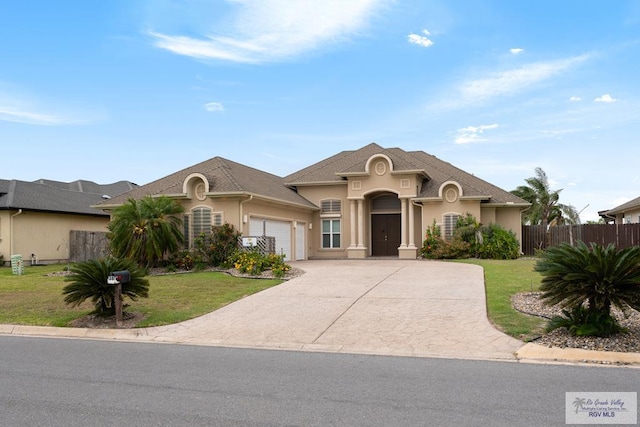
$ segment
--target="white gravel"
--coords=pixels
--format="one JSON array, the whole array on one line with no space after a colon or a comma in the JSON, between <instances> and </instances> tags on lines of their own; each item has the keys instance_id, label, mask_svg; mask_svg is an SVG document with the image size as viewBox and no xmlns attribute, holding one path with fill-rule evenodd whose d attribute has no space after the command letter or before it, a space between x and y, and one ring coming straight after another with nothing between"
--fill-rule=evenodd
<instances>
[{"instance_id":1,"label":"white gravel","mask_svg":"<svg viewBox=\"0 0 640 427\"><path fill-rule=\"evenodd\" d=\"M640 352L640 312L632 310L625 314L614 308L612 312L622 326L628 329L628 332L605 338L597 337L573 337L566 328L559 328L536 339L532 342L550 347L569 348L577 348L589 350L624 352ZM549 319L557 315L561 315L561 308L557 306L547 306L540 299L541 292L518 293L512 297L512 304L515 309L521 312Z\"/></svg>"}]
</instances>

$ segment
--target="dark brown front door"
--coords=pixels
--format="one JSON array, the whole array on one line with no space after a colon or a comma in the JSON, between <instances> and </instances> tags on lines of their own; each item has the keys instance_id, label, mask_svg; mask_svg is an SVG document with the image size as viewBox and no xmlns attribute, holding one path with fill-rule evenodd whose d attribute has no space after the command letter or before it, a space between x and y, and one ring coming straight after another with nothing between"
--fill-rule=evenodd
<instances>
[{"instance_id":1,"label":"dark brown front door","mask_svg":"<svg viewBox=\"0 0 640 427\"><path fill-rule=\"evenodd\" d=\"M375 214L371 216L372 234L372 256L395 256L399 254L398 248L401 243L401 214Z\"/></svg>"}]
</instances>

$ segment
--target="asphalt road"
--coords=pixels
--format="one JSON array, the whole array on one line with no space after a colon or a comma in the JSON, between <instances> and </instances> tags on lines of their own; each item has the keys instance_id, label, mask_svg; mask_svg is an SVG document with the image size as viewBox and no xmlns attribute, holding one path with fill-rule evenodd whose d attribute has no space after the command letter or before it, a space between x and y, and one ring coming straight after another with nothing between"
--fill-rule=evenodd
<instances>
[{"instance_id":1,"label":"asphalt road","mask_svg":"<svg viewBox=\"0 0 640 427\"><path fill-rule=\"evenodd\" d=\"M332 425L347 426L552 426L565 424L565 391L640 391L640 368L524 364L520 363L337 354L97 341L16 337L0 337L0 426L287 426L291 425L318 426Z\"/></svg>"}]
</instances>

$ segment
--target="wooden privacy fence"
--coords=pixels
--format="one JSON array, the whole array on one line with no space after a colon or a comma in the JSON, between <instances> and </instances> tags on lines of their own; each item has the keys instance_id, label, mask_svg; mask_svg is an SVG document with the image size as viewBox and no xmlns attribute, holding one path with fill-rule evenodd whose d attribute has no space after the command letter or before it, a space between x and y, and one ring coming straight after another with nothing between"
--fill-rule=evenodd
<instances>
[{"instance_id":1,"label":"wooden privacy fence","mask_svg":"<svg viewBox=\"0 0 640 427\"><path fill-rule=\"evenodd\" d=\"M108 240L105 232L82 231L72 230L70 231L69 260L71 262L81 262L93 259L97 259L105 257L108 253Z\"/></svg>"},{"instance_id":2,"label":"wooden privacy fence","mask_svg":"<svg viewBox=\"0 0 640 427\"><path fill-rule=\"evenodd\" d=\"M549 227L547 233L542 225L522 226L522 250L525 255L535 255L535 251L541 249L551 246L555 246L564 243L574 244L580 240L588 244L592 242L602 245L615 244L619 249L623 248L640 245L640 224L582 224L578 225L566 225Z\"/></svg>"}]
</instances>

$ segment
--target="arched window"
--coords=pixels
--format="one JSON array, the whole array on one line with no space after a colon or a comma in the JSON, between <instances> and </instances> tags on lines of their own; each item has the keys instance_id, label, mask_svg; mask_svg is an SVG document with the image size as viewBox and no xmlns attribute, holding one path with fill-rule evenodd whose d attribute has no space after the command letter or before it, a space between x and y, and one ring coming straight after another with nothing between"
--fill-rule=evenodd
<instances>
[{"instance_id":1,"label":"arched window","mask_svg":"<svg viewBox=\"0 0 640 427\"><path fill-rule=\"evenodd\" d=\"M223 225L222 212L213 212L211 208L205 207L196 207L191 210L189 214L183 216L183 222L185 241L185 245L187 248L192 246L194 239L203 234L210 234L212 230L212 226L219 226Z\"/></svg>"}]
</instances>

